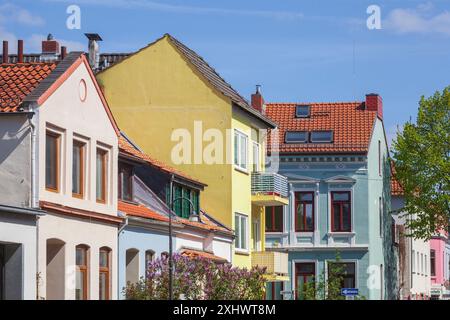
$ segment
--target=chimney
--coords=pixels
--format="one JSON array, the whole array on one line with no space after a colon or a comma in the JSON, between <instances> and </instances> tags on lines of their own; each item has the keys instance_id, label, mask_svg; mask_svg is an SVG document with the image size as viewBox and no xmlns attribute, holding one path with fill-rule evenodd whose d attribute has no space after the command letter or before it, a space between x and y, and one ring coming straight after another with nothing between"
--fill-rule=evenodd
<instances>
[{"instance_id":1,"label":"chimney","mask_svg":"<svg viewBox=\"0 0 450 320\"><path fill-rule=\"evenodd\" d=\"M103 40L102 39L97 33L85 33L85 35L88 39L89 41L88 45L89 59L89 63L92 69L94 70L98 70L99 68L99 62L100 58L99 47L98 42Z\"/></svg>"},{"instance_id":2,"label":"chimney","mask_svg":"<svg viewBox=\"0 0 450 320\"><path fill-rule=\"evenodd\" d=\"M23 40L18 40L18 63L23 63L23 52L24 54Z\"/></svg>"},{"instance_id":3,"label":"chimney","mask_svg":"<svg viewBox=\"0 0 450 320\"><path fill-rule=\"evenodd\" d=\"M3 40L5 41L3 41L3 45L2 62L4 63L8 63L9 58L8 49L8 41Z\"/></svg>"},{"instance_id":4,"label":"chimney","mask_svg":"<svg viewBox=\"0 0 450 320\"><path fill-rule=\"evenodd\" d=\"M366 95L365 108L369 111L375 111L377 112L377 116L381 119L383 118L383 106L382 97L378 94L375 93L371 93Z\"/></svg>"},{"instance_id":5,"label":"chimney","mask_svg":"<svg viewBox=\"0 0 450 320\"><path fill-rule=\"evenodd\" d=\"M61 55L60 59L63 60L67 55L67 48L66 46L62 46L61 49Z\"/></svg>"},{"instance_id":6,"label":"chimney","mask_svg":"<svg viewBox=\"0 0 450 320\"><path fill-rule=\"evenodd\" d=\"M53 61L58 59L58 56L60 51L60 47L59 43L55 40L54 39L52 34L47 35L47 40L42 41L42 46L41 61Z\"/></svg>"},{"instance_id":7,"label":"chimney","mask_svg":"<svg viewBox=\"0 0 450 320\"><path fill-rule=\"evenodd\" d=\"M256 85L256 91L255 93L251 95L251 106L255 109L259 111L260 113L264 113L264 100L260 92L260 89L261 85Z\"/></svg>"}]
</instances>

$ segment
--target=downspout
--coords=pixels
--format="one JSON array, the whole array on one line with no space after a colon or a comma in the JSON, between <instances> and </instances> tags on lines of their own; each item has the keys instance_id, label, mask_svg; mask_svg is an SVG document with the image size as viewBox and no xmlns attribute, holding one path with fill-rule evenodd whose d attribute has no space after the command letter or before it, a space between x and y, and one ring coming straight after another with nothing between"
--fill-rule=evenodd
<instances>
[{"instance_id":1,"label":"downspout","mask_svg":"<svg viewBox=\"0 0 450 320\"><path fill-rule=\"evenodd\" d=\"M37 192L38 188L37 184L36 161L37 161L36 154L36 146L37 148L36 139L36 126L34 122L35 121L34 112L28 115L28 119L31 130L31 184L30 188L31 193L30 198L30 208L38 208L37 201ZM36 278L36 299L39 300L40 296L39 287L40 289L39 281L40 277L39 268L39 216L36 216Z\"/></svg>"}]
</instances>

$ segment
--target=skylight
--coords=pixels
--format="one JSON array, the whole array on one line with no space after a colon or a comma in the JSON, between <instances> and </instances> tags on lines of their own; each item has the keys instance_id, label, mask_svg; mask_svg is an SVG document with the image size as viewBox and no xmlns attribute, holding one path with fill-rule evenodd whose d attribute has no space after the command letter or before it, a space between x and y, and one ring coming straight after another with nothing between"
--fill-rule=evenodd
<instances>
[{"instance_id":1,"label":"skylight","mask_svg":"<svg viewBox=\"0 0 450 320\"><path fill-rule=\"evenodd\" d=\"M291 131L285 133L285 143L305 143L307 142L308 134L306 131Z\"/></svg>"},{"instance_id":2,"label":"skylight","mask_svg":"<svg viewBox=\"0 0 450 320\"><path fill-rule=\"evenodd\" d=\"M333 132L331 131L313 131L311 132L310 141L313 143L331 143L333 140Z\"/></svg>"},{"instance_id":3,"label":"skylight","mask_svg":"<svg viewBox=\"0 0 450 320\"><path fill-rule=\"evenodd\" d=\"M305 118L310 116L310 106L308 105L297 105L296 108L296 117L299 118Z\"/></svg>"}]
</instances>

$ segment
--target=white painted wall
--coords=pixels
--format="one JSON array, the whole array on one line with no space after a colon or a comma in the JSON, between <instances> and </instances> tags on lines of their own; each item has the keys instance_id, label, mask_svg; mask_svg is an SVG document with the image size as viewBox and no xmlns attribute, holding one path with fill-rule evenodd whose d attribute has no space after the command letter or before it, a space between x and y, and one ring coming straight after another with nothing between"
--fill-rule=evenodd
<instances>
[{"instance_id":1,"label":"white painted wall","mask_svg":"<svg viewBox=\"0 0 450 320\"><path fill-rule=\"evenodd\" d=\"M411 272L412 279L411 294L422 294L430 296L431 281L430 272L430 246L429 241L418 240L414 239L410 239L411 243ZM413 258L415 262L412 262ZM419 258L416 256L419 255ZM423 262L421 261L423 258Z\"/></svg>"},{"instance_id":2,"label":"white painted wall","mask_svg":"<svg viewBox=\"0 0 450 320\"><path fill-rule=\"evenodd\" d=\"M23 290L23 299L28 300L32 300L36 299L36 234L35 217L24 217L18 214L1 214L0 221L1 219L0 228L0 242L14 243L18 243L22 244L23 256L23 263L22 273L23 284L22 282Z\"/></svg>"}]
</instances>

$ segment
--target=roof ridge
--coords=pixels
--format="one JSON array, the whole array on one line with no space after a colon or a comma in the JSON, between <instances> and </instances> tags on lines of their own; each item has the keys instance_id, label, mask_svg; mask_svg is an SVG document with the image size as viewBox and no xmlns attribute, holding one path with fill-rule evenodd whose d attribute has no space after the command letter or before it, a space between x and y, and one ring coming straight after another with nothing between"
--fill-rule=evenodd
<instances>
[{"instance_id":1,"label":"roof ridge","mask_svg":"<svg viewBox=\"0 0 450 320\"><path fill-rule=\"evenodd\" d=\"M337 101L335 102L268 102L267 101L266 106L277 105L283 106L302 105L330 105L357 104L361 104L365 102L363 101Z\"/></svg>"}]
</instances>

